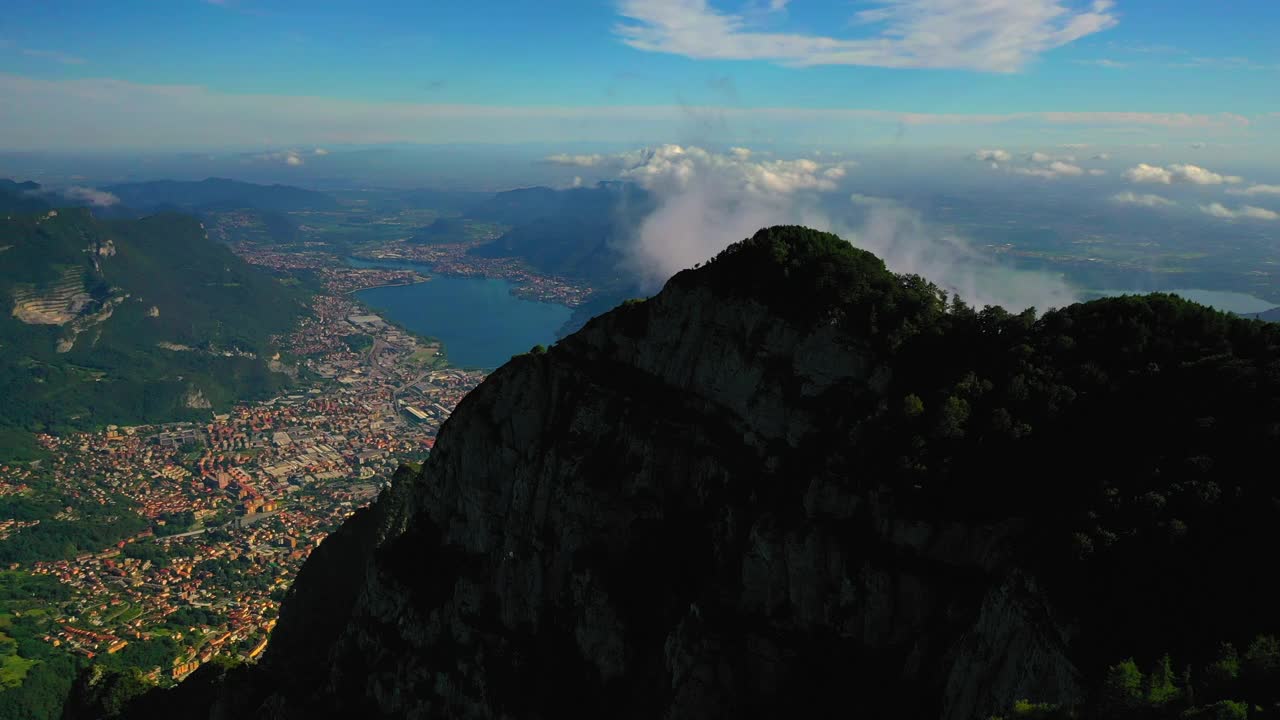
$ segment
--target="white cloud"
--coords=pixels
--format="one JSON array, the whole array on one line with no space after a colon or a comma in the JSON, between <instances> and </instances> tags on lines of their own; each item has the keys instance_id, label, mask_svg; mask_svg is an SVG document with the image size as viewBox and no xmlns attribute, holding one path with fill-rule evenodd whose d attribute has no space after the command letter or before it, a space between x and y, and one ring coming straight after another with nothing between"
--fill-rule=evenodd
<instances>
[{"instance_id":1,"label":"white cloud","mask_svg":"<svg viewBox=\"0 0 1280 720\"><path fill-rule=\"evenodd\" d=\"M300 166L305 164L305 159L301 151L289 149L291 150L271 151L248 155L246 161L280 162L288 166ZM317 152L313 154L322 155L327 154L327 151L323 152Z\"/></svg>"},{"instance_id":2,"label":"white cloud","mask_svg":"<svg viewBox=\"0 0 1280 720\"><path fill-rule=\"evenodd\" d=\"M1060 177L1076 177L1084 174L1084 170L1078 166L1062 161L1054 161L1043 167L1017 168L1012 171L1017 174L1041 178L1047 180L1056 179Z\"/></svg>"},{"instance_id":3,"label":"white cloud","mask_svg":"<svg viewBox=\"0 0 1280 720\"><path fill-rule=\"evenodd\" d=\"M1201 205L1201 211L1215 217L1232 220L1241 219L1247 219L1267 221L1274 221L1280 218L1280 213L1266 209L1253 206L1241 206L1237 209L1232 209L1216 202L1208 205Z\"/></svg>"},{"instance_id":4,"label":"white cloud","mask_svg":"<svg viewBox=\"0 0 1280 720\"><path fill-rule=\"evenodd\" d=\"M1130 63L1109 59L1105 59L1085 60L1081 60L1075 61L1079 64L1088 65L1093 65L1109 69L1120 69L1129 67Z\"/></svg>"},{"instance_id":5,"label":"white cloud","mask_svg":"<svg viewBox=\"0 0 1280 720\"><path fill-rule=\"evenodd\" d=\"M324 148L318 147L313 150L313 154L319 156L325 156L329 154L329 150Z\"/></svg>"},{"instance_id":6,"label":"white cloud","mask_svg":"<svg viewBox=\"0 0 1280 720\"><path fill-rule=\"evenodd\" d=\"M1027 159L1031 162L1036 163L1050 163L1054 161L1061 161L1069 163L1074 163L1076 158L1072 155L1060 155L1056 156L1037 151L1027 155Z\"/></svg>"},{"instance_id":7,"label":"white cloud","mask_svg":"<svg viewBox=\"0 0 1280 720\"><path fill-rule=\"evenodd\" d=\"M642 222L635 239L623 248L628 267L647 285L655 287L676 272L711 257L727 245L769 225L802 221L798 210L806 204L801 196L836 189L836 179L828 174L834 169L844 170L847 164L825 164L809 159L752 161L750 153L734 152L719 154L694 146L666 145L610 156L608 160L621 166L619 177L634 181L653 193L659 207Z\"/></svg>"},{"instance_id":8,"label":"white cloud","mask_svg":"<svg viewBox=\"0 0 1280 720\"><path fill-rule=\"evenodd\" d=\"M974 153L971 157L976 160L991 163L994 165L1011 161L1012 155L1006 151L999 149L989 150L991 149L980 149Z\"/></svg>"},{"instance_id":9,"label":"white cloud","mask_svg":"<svg viewBox=\"0 0 1280 720\"><path fill-rule=\"evenodd\" d=\"M93 188L81 186L72 186L60 190L60 194L68 198L100 207L106 207L114 205L120 202L118 197L111 193Z\"/></svg>"},{"instance_id":10,"label":"white cloud","mask_svg":"<svg viewBox=\"0 0 1280 720\"><path fill-rule=\"evenodd\" d=\"M592 167L600 164L606 160L605 156L598 154L571 155L562 153L549 156L543 160L549 164L576 167Z\"/></svg>"},{"instance_id":11,"label":"white cloud","mask_svg":"<svg viewBox=\"0 0 1280 720\"><path fill-rule=\"evenodd\" d=\"M834 206L819 203L817 194L837 187L825 174L834 167L846 168L847 164L827 165L808 159L753 161L739 154L715 154L697 147L666 146L618 155L625 168L618 175L640 183L654 194L658 208L644 220L634 237L619 241L628 268L653 288L675 272L712 257L729 244L754 234L759 228L780 224L800 224L837 233L854 244L876 253L896 272L918 273L976 305L999 304L1012 308L1063 306L1075 300L1074 292L1058 277L1019 271L997 264L963 240L925 222L920 215L889 199L852 193L846 215Z\"/></svg>"},{"instance_id":12,"label":"white cloud","mask_svg":"<svg viewBox=\"0 0 1280 720\"><path fill-rule=\"evenodd\" d=\"M1063 307L1076 301L1076 294L1060 277L1043 273L1016 270L993 261L988 255L976 251L966 239L926 222L919 213L887 200L868 198L877 202L854 202L868 208L861 222L847 225L839 220L810 215L801 219L808 225L835 232L857 246L875 253L895 272L919 274L975 306L998 305L1011 309Z\"/></svg>"},{"instance_id":13,"label":"white cloud","mask_svg":"<svg viewBox=\"0 0 1280 720\"><path fill-rule=\"evenodd\" d=\"M1234 184L1242 182L1242 178L1236 176L1222 175L1194 165L1186 164L1174 164L1163 167L1141 163L1124 173L1125 178L1135 183L1147 183L1166 184L1183 183L1197 185L1209 185Z\"/></svg>"},{"instance_id":14,"label":"white cloud","mask_svg":"<svg viewBox=\"0 0 1280 720\"><path fill-rule=\"evenodd\" d=\"M1161 196L1153 194L1136 194L1132 192L1122 192L1112 196L1112 201L1119 204L1134 205L1152 208L1176 206L1177 203Z\"/></svg>"},{"instance_id":15,"label":"white cloud","mask_svg":"<svg viewBox=\"0 0 1280 720\"><path fill-rule=\"evenodd\" d=\"M1273 185L1260 184L1238 189L1234 188L1226 190L1228 194L1249 196L1268 195L1280 195L1280 185Z\"/></svg>"},{"instance_id":16,"label":"white cloud","mask_svg":"<svg viewBox=\"0 0 1280 720\"><path fill-rule=\"evenodd\" d=\"M1095 177L1107 175L1107 171L1103 169L1089 169L1088 174Z\"/></svg>"},{"instance_id":17,"label":"white cloud","mask_svg":"<svg viewBox=\"0 0 1280 720\"><path fill-rule=\"evenodd\" d=\"M717 183L730 186L751 195L776 194L785 195L804 190L830 191L835 189L837 181L845 176L849 162L825 165L809 159L753 161L741 154L719 155L698 147L664 146L618 156L627 166L620 176L636 181L648 189L660 189L667 186L682 187L693 180L714 176Z\"/></svg>"},{"instance_id":18,"label":"white cloud","mask_svg":"<svg viewBox=\"0 0 1280 720\"><path fill-rule=\"evenodd\" d=\"M1092 156L1092 159L1102 161L1107 161L1111 159L1111 155L1107 153L1099 153Z\"/></svg>"},{"instance_id":19,"label":"white cloud","mask_svg":"<svg viewBox=\"0 0 1280 720\"><path fill-rule=\"evenodd\" d=\"M768 60L794 65L853 65L904 68L953 68L997 72L1014 72L1045 52L1114 26L1118 21L1111 12L1113 0L1095 0L1085 9L1075 9L1060 0L985 0L979 4L969 0L871 0L872 7L853 14L854 25L867 30L856 38L752 30L745 15L716 10L705 0L622 0L618 12L628 20L615 26L614 31L628 46L645 51L675 54L700 59L737 60Z\"/></svg>"},{"instance_id":20,"label":"white cloud","mask_svg":"<svg viewBox=\"0 0 1280 720\"><path fill-rule=\"evenodd\" d=\"M852 193L849 198L851 203L856 206L866 207L887 206L894 206L898 204L895 200L888 198L876 196L871 196L859 193Z\"/></svg>"}]
</instances>

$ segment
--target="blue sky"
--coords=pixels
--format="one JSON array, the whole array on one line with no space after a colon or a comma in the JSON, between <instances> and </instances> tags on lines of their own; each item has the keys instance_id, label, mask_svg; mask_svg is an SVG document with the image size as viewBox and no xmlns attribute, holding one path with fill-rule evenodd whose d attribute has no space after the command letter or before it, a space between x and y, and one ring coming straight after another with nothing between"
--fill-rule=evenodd
<instances>
[{"instance_id":1,"label":"blue sky","mask_svg":"<svg viewBox=\"0 0 1280 720\"><path fill-rule=\"evenodd\" d=\"M357 2L274 0L8 0L0 27L0 149L259 148L399 142L593 142L626 144L715 139L824 145L1030 145L1045 142L1115 145L1200 142L1275 152L1280 143L1280 3L1267 0L988 0L977 13L971 0L889 0L850 2L803 0L549 0L545 2Z\"/></svg>"}]
</instances>

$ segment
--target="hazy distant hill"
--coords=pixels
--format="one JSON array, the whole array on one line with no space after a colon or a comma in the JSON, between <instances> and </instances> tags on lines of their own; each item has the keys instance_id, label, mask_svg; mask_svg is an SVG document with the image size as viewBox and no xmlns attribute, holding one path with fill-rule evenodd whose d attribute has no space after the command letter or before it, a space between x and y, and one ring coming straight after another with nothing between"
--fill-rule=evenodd
<instances>
[{"instance_id":1,"label":"hazy distant hill","mask_svg":"<svg viewBox=\"0 0 1280 720\"><path fill-rule=\"evenodd\" d=\"M267 186L220 178L209 178L202 181L179 181L165 180L109 186L103 189L117 196L124 205L137 208L168 207L186 209L215 209L250 208L283 212L301 210L320 210L337 208L337 199L324 193L279 184Z\"/></svg>"},{"instance_id":2,"label":"hazy distant hill","mask_svg":"<svg viewBox=\"0 0 1280 720\"><path fill-rule=\"evenodd\" d=\"M223 407L242 396L271 391L286 383L286 376L268 370L272 334L287 331L304 308L302 296L207 238L196 217L165 213L137 220L98 220L83 208L61 209L0 219L0 343L0 398L0 427L62 431L113 422L136 422L207 416L210 407ZM0 461L6 451L0 442Z\"/></svg>"},{"instance_id":3,"label":"hazy distant hill","mask_svg":"<svg viewBox=\"0 0 1280 720\"><path fill-rule=\"evenodd\" d=\"M41 188L39 184L29 181L20 183L7 179L0 179L0 213L21 213L36 212L47 207L46 203L37 194Z\"/></svg>"},{"instance_id":4,"label":"hazy distant hill","mask_svg":"<svg viewBox=\"0 0 1280 720\"><path fill-rule=\"evenodd\" d=\"M443 217L437 219L429 225L418 229L414 233L408 240L409 243L425 245L455 243L463 242L469 239L467 221L460 218L449 218Z\"/></svg>"},{"instance_id":5,"label":"hazy distant hill","mask_svg":"<svg viewBox=\"0 0 1280 720\"><path fill-rule=\"evenodd\" d=\"M543 272L583 279L598 285L617 282L621 257L617 248L653 209L653 199L643 189L628 183L602 183L596 187L559 190L543 187L526 188L497 194L493 199L473 209L467 216L511 225L512 229L497 240L473 250L473 254L485 257L518 257Z\"/></svg>"},{"instance_id":6,"label":"hazy distant hill","mask_svg":"<svg viewBox=\"0 0 1280 720\"><path fill-rule=\"evenodd\" d=\"M1251 317L1272 322L1280 322L1280 306L1264 312L1251 315L1249 316Z\"/></svg>"}]
</instances>

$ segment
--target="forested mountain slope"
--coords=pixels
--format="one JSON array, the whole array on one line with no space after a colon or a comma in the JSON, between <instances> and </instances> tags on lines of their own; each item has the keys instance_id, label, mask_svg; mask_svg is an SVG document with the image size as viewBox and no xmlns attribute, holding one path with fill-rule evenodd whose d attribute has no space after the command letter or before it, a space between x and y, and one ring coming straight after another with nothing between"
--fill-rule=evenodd
<instances>
[{"instance_id":1,"label":"forested mountain slope","mask_svg":"<svg viewBox=\"0 0 1280 720\"><path fill-rule=\"evenodd\" d=\"M182 214L162 214L135 220L98 221L86 208L63 208L0 218L0 344L6 361L0 365L0 427L30 431L63 431L115 422L141 422L206 416L211 407L223 407L235 399L274 390L288 380L267 367L274 350L270 335L288 331L304 309L304 297L207 238L198 220Z\"/></svg>"}]
</instances>

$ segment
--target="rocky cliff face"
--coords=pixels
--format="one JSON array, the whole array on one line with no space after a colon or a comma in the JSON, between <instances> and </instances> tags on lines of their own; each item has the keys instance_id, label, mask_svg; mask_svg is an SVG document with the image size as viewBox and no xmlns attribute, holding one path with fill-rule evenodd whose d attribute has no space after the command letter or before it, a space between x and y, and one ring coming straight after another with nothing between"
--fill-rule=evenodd
<instances>
[{"instance_id":1,"label":"rocky cliff face","mask_svg":"<svg viewBox=\"0 0 1280 720\"><path fill-rule=\"evenodd\" d=\"M694 272L677 276L660 295L607 313L547 352L517 357L461 402L421 471L402 470L391 489L318 548L297 580L263 663L196 702L212 716L311 717L820 717L837 707L841 716L976 718L1007 707L1020 697L1067 704L1082 696L1081 681L1067 654L1072 635L1009 549L1024 530L1018 519L987 525L916 517L883 484L846 457L867 418L880 411L892 372L872 343L830 322L806 322L750 296L723 292Z\"/></svg>"},{"instance_id":2,"label":"rocky cliff face","mask_svg":"<svg viewBox=\"0 0 1280 720\"><path fill-rule=\"evenodd\" d=\"M726 302L705 290L672 288L651 301L599 320L549 353L515 360L463 403L423 472L404 476L377 507L376 541L347 617L326 652L331 666L317 698L357 714L549 717L586 710L600 717L774 716L804 704L874 708L886 686L904 689L892 699L934 716L966 719L1032 694L1053 701L1071 700L1079 690L1061 635L1031 582L1011 571L1002 546L1015 528L914 523L877 492L874 481L827 472L822 458L833 450L824 434L834 425L856 425L856 417L823 417L802 401L833 393L874 394L875 359L824 329L800 332L751 302ZM267 661L288 663L292 654L283 642Z\"/></svg>"},{"instance_id":3,"label":"rocky cliff face","mask_svg":"<svg viewBox=\"0 0 1280 720\"><path fill-rule=\"evenodd\" d=\"M828 235L776 227L732 248L704 268L679 274L654 299L623 304L546 351L514 358L460 403L422 469L402 469L391 487L317 548L296 580L262 663L219 676L205 667L176 690L149 693L131 709L131 717L289 718L334 717L598 718L829 717L984 719L1022 699L1073 706L1086 697L1101 668L1126 656L1197 658L1196 649L1274 629L1278 587L1250 561L1253 550L1280 545L1280 503L1269 475L1256 473L1280 440L1280 332L1268 324L1235 320L1165 295L1100 301L1035 318L947 304L927 282L889 274L878 260Z\"/></svg>"}]
</instances>

